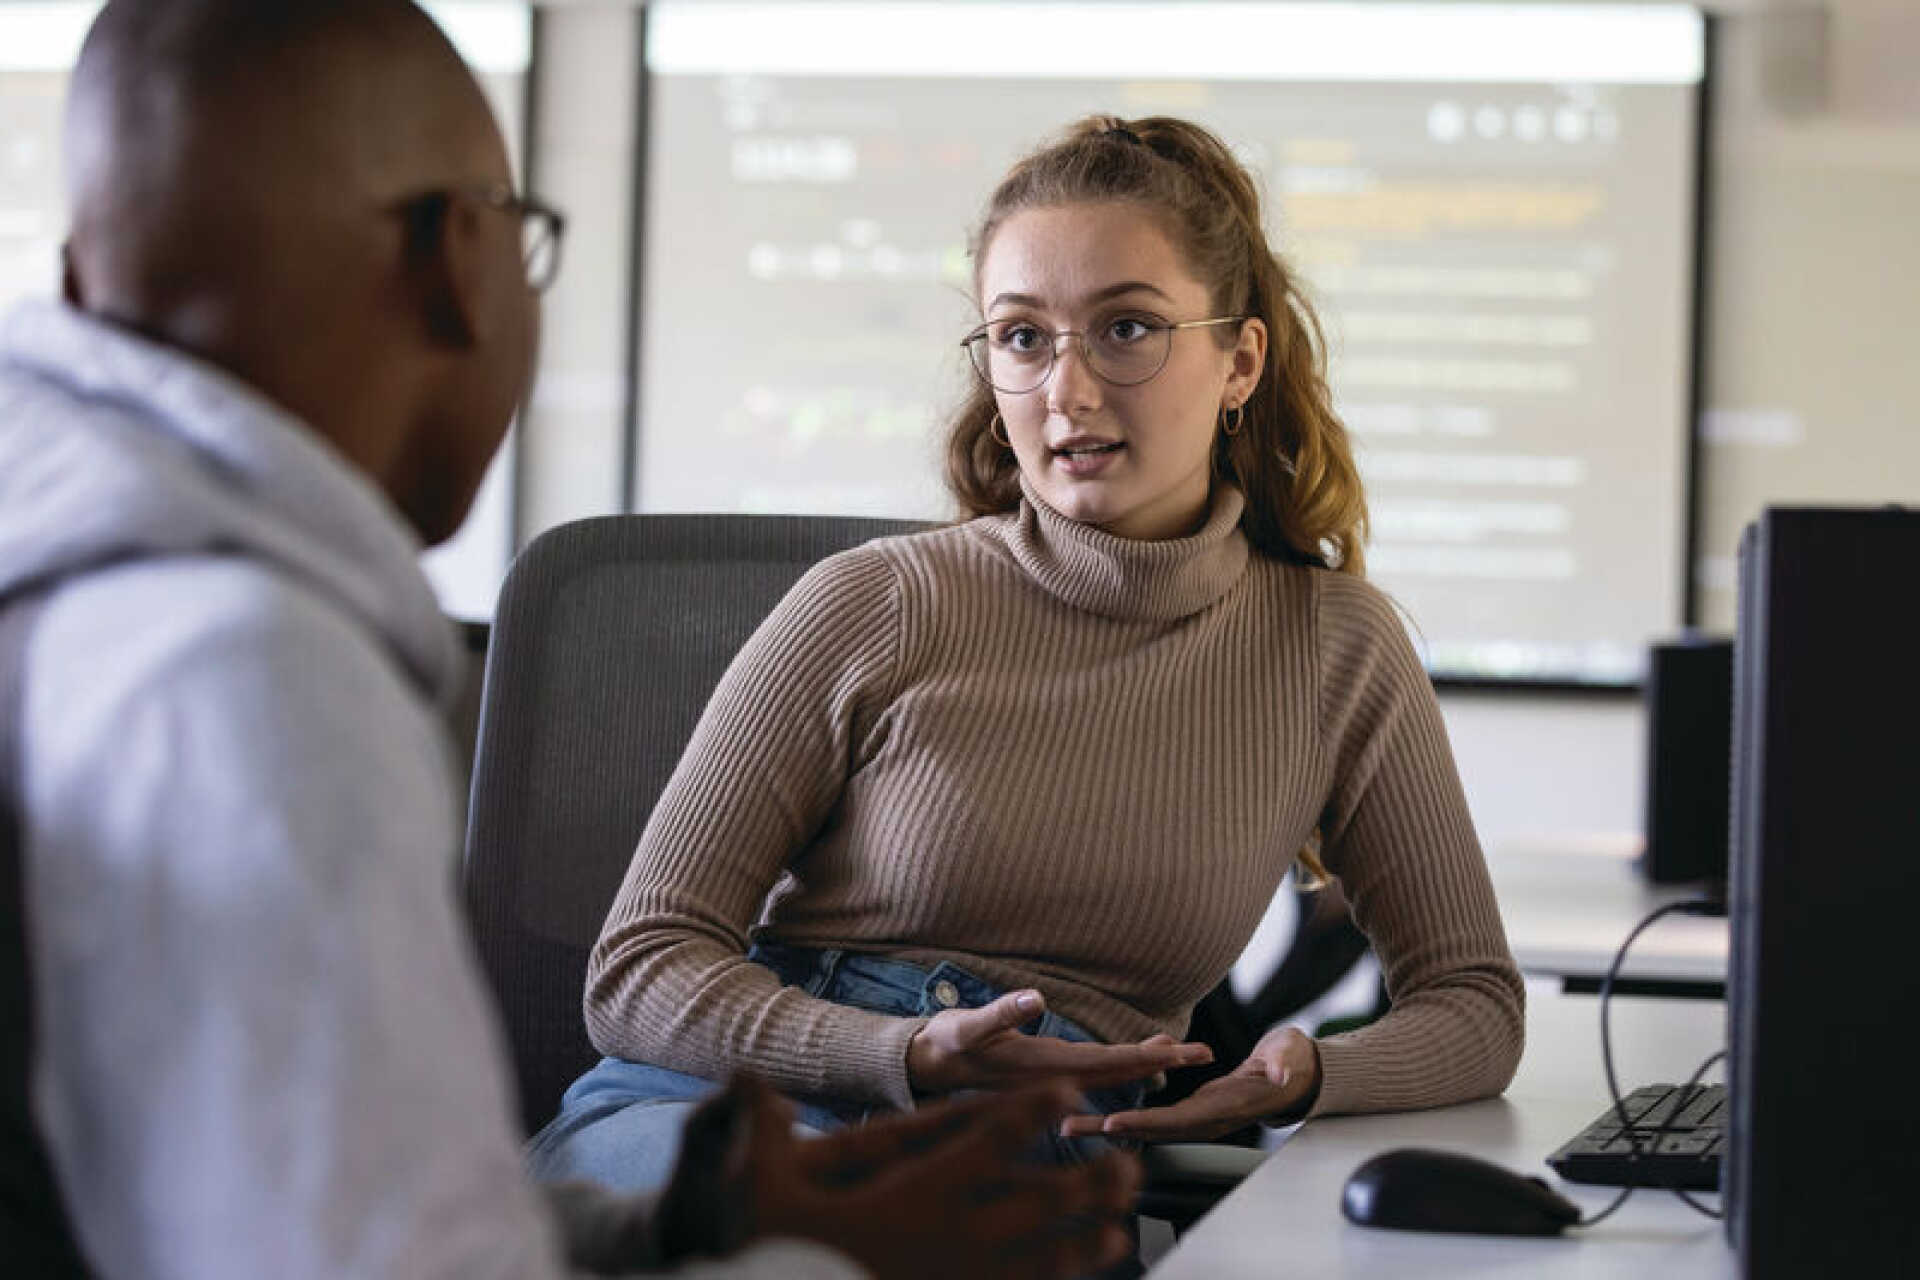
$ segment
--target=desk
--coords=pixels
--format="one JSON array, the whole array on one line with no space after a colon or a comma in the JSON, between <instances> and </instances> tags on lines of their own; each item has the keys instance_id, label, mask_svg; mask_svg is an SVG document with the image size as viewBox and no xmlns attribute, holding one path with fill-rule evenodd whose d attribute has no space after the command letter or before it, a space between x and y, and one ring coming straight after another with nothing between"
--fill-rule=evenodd
<instances>
[{"instance_id":1,"label":"desk","mask_svg":"<svg viewBox=\"0 0 1920 1280\"><path fill-rule=\"evenodd\" d=\"M1339 1209L1345 1179L1367 1157L1397 1146L1429 1146L1467 1151L1546 1178L1590 1214L1606 1206L1617 1191L1564 1183L1544 1165L1545 1157L1600 1112L1607 1099L1599 1053L1597 1001L1529 985L1528 1045L1516 1080L1503 1098L1421 1112L1309 1121L1186 1236L1152 1272L1153 1280L1230 1280L1234 1277L1477 1277L1496 1276L1565 1278L1733 1277L1739 1274L1720 1222L1699 1215L1668 1193L1641 1189L1605 1223L1556 1238L1507 1238L1370 1230L1346 1222ZM1622 996L1612 1003L1615 1058L1623 1090L1645 1083L1682 1081L1724 1041L1724 1006L1717 1002Z\"/></svg>"},{"instance_id":2,"label":"desk","mask_svg":"<svg viewBox=\"0 0 1920 1280\"><path fill-rule=\"evenodd\" d=\"M1597 836L1502 841L1487 848L1487 861L1514 956L1524 974L1555 978L1571 991L1595 991L1619 946L1633 926L1662 904L1701 896L1698 888L1650 885L1633 864L1639 852L1638 837ZM1626 992L1720 996L1727 971L1728 929L1725 919L1674 915L1661 920L1638 939L1623 968Z\"/></svg>"}]
</instances>

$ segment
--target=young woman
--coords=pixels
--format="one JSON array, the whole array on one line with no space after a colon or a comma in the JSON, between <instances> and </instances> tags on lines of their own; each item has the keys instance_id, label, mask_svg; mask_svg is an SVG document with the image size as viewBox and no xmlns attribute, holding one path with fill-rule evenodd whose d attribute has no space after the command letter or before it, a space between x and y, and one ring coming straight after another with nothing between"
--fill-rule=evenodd
<instances>
[{"instance_id":1,"label":"young woman","mask_svg":"<svg viewBox=\"0 0 1920 1280\"><path fill-rule=\"evenodd\" d=\"M1390 603L1362 578L1365 506L1345 433L1330 407L1318 322L1265 238L1255 184L1215 136L1180 120L1094 118L1014 167L991 198L973 256L983 323L964 339L980 383L951 426L948 475L966 522L834 556L805 577L747 645L723 680L649 823L594 954L585 1006L592 1036L609 1058L581 1079L532 1149L537 1170L643 1187L664 1178L681 1114L734 1067L750 1067L796 1098L808 1123L829 1126L931 1095L1065 1072L1096 1088L1095 1113L1068 1121L1066 1134L1205 1139L1259 1119L1441 1105L1496 1093L1512 1076L1522 1045L1522 994L1431 690ZM1142 1107L1143 1079L1207 1055L1179 1041L1194 1003L1227 972L1292 863L1339 880L1381 960L1394 1007L1371 1027L1318 1042L1290 1029L1270 1033L1239 1068L1170 1108Z\"/></svg>"}]
</instances>

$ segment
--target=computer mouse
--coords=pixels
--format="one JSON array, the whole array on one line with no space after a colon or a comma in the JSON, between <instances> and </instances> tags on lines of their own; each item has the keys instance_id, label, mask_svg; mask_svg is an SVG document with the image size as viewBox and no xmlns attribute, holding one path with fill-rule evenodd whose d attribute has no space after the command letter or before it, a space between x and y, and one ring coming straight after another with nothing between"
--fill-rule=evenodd
<instances>
[{"instance_id":1,"label":"computer mouse","mask_svg":"<svg viewBox=\"0 0 1920 1280\"><path fill-rule=\"evenodd\" d=\"M1344 1216L1355 1224L1400 1230L1534 1236L1552 1236L1580 1220L1581 1210L1539 1178L1527 1176L1474 1156L1431 1149L1405 1148L1384 1152L1367 1160L1349 1177L1341 1197Z\"/></svg>"}]
</instances>

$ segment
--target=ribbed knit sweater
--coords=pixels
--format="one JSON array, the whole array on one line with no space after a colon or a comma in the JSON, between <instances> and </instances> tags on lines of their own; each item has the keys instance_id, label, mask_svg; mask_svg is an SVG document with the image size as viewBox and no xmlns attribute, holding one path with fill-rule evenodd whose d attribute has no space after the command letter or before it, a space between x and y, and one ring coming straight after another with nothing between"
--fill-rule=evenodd
<instances>
[{"instance_id":1,"label":"ribbed knit sweater","mask_svg":"<svg viewBox=\"0 0 1920 1280\"><path fill-rule=\"evenodd\" d=\"M931 964L948 960L1002 987L1037 987L1053 1009L1110 1043L1185 1032L1193 1006L1233 965L1302 845L1318 826L1324 859L1378 953L1394 1008L1370 1027L1319 1041L1323 1078L1312 1114L1426 1107L1495 1094L1510 1080L1521 1050L1523 996L1429 682L1387 598L1363 580L1254 553L1239 528L1242 495L1221 487L1199 532L1168 542L1129 541L1059 515L1029 490L1018 511L919 535L879 540L816 565L772 613L725 674L647 826L592 958L584 1011L601 1052L715 1078L747 1066L790 1092L911 1106L905 1048L926 1020L881 1015L813 998L744 958L750 936Z\"/></svg>"}]
</instances>

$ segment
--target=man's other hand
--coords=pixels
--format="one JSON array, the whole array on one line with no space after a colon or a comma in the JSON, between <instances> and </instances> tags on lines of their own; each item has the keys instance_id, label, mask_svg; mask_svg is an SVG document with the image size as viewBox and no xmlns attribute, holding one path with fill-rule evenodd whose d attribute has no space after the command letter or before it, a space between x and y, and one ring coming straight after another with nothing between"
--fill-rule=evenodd
<instances>
[{"instance_id":1,"label":"man's other hand","mask_svg":"<svg viewBox=\"0 0 1920 1280\"><path fill-rule=\"evenodd\" d=\"M794 1135L792 1105L756 1077L741 1075L716 1102L735 1111L728 1182L743 1196L746 1238L785 1236L814 1240L842 1251L879 1277L1002 1277L1050 1280L1086 1274L1121 1260L1133 1246L1124 1221L1138 1194L1140 1167L1132 1157L1116 1152L1075 1168L1036 1161L1036 1143L1079 1105L1075 1090L1058 1081L928 1107L813 1139Z\"/></svg>"}]
</instances>

